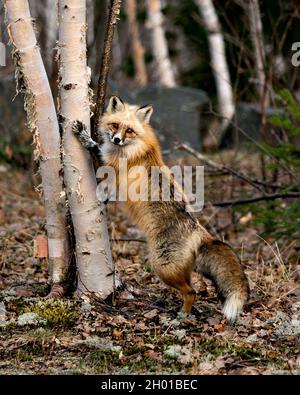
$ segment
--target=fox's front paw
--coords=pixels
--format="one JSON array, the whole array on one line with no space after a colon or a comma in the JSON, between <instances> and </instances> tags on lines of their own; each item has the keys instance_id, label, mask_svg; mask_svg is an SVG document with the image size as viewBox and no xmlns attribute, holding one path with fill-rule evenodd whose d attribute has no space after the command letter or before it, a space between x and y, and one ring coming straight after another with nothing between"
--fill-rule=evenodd
<instances>
[{"instance_id":1,"label":"fox's front paw","mask_svg":"<svg viewBox=\"0 0 300 395\"><path fill-rule=\"evenodd\" d=\"M74 133L77 137L82 146L95 156L97 159L101 159L101 150L100 145L95 142L91 137L87 130L87 128L85 124L80 121L77 120L73 122L72 127L73 134Z\"/></svg>"},{"instance_id":2,"label":"fox's front paw","mask_svg":"<svg viewBox=\"0 0 300 395\"><path fill-rule=\"evenodd\" d=\"M86 130L85 126L81 121L77 120L73 122L72 129L73 133L78 136L82 135L83 132L86 132Z\"/></svg>"}]
</instances>

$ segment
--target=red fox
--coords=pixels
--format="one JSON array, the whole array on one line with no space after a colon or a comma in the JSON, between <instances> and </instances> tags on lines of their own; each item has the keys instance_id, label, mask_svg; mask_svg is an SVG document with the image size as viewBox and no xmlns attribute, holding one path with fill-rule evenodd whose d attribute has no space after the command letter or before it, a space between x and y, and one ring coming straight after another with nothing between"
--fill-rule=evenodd
<instances>
[{"instance_id":1,"label":"red fox","mask_svg":"<svg viewBox=\"0 0 300 395\"><path fill-rule=\"evenodd\" d=\"M183 298L183 312L189 314L195 301L196 293L191 284L191 273L195 270L210 278L215 284L219 294L224 300L223 313L229 322L234 322L237 318L248 298L248 283L237 256L228 245L216 239L201 225L193 214L187 210L187 201L176 201L173 196L168 202L160 198L158 201L135 201L127 200L126 205L130 213L145 233L149 246L152 267L155 273L168 285L178 290ZM147 169L148 178L146 182L150 183L150 171L153 166L159 167L164 166L160 146L156 137L149 123L153 108L150 104L142 107L126 104L117 96L112 96L110 100L106 111L101 120L100 128L103 141L101 146L91 139L84 125L78 121L74 122L73 129L83 146L101 159L104 164L113 167L118 175L120 158L126 158L128 170L134 166L142 166ZM118 182L123 183L121 178Z\"/></svg>"}]
</instances>

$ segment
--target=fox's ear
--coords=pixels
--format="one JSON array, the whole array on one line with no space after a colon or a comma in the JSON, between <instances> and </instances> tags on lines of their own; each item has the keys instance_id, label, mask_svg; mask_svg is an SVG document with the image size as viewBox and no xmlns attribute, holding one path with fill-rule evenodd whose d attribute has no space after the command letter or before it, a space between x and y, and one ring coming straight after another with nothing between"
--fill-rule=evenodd
<instances>
[{"instance_id":1,"label":"fox's ear","mask_svg":"<svg viewBox=\"0 0 300 395\"><path fill-rule=\"evenodd\" d=\"M110 113L116 112L124 110L124 103L122 99L117 96L112 96L109 100L109 101L106 112Z\"/></svg>"},{"instance_id":2,"label":"fox's ear","mask_svg":"<svg viewBox=\"0 0 300 395\"><path fill-rule=\"evenodd\" d=\"M151 116L153 112L153 106L149 104L144 106L143 106L137 109L136 114L138 118L140 121L141 122L149 123Z\"/></svg>"}]
</instances>

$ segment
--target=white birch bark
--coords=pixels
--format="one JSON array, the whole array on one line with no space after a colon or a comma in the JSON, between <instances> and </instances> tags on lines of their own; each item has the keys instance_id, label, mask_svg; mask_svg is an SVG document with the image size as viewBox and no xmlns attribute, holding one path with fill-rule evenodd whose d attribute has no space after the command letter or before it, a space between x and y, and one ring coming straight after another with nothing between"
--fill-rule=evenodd
<instances>
[{"instance_id":1,"label":"white birch bark","mask_svg":"<svg viewBox=\"0 0 300 395\"><path fill-rule=\"evenodd\" d=\"M168 47L163 26L163 16L161 10L161 0L147 0L148 18L147 25L151 31L152 42L152 46L155 60L158 68L158 72L160 84L169 87L175 87L176 85L175 78L170 59L168 51Z\"/></svg>"},{"instance_id":2,"label":"white birch bark","mask_svg":"<svg viewBox=\"0 0 300 395\"><path fill-rule=\"evenodd\" d=\"M59 173L61 169L60 152L60 139L59 128L53 99L45 69L36 40L29 8L28 0L5 0L7 15L9 36L14 48L13 55L16 65L17 90L26 89L25 108L27 112L28 124L34 134L35 152L40 164L40 168L44 197L46 216L46 227L48 239L49 266L52 278L52 283L59 284L65 280L65 275L68 269L69 255L69 248L65 212L65 198L62 180Z\"/></svg>"},{"instance_id":3,"label":"white birch bark","mask_svg":"<svg viewBox=\"0 0 300 395\"><path fill-rule=\"evenodd\" d=\"M90 132L90 110L86 53L86 0L59 0L59 36L60 70L61 86L60 84L61 114L64 120L63 124L64 170L67 195L71 213L76 241L76 254L78 274L78 289L79 293L95 292L101 298L107 297L113 290L114 283L113 267L104 205L99 203L96 197L96 179L91 158L87 151L83 148L71 130L74 121L78 120L84 123Z\"/></svg>"},{"instance_id":4,"label":"white birch bark","mask_svg":"<svg viewBox=\"0 0 300 395\"><path fill-rule=\"evenodd\" d=\"M131 43L133 59L136 75L136 80L139 85L142 86L146 85L148 81L146 65L144 59L144 48L141 43L139 30L138 26L138 22L136 16L136 0L127 0L126 5L127 3L127 9L126 7L127 12L128 24L129 33L131 37Z\"/></svg>"},{"instance_id":5,"label":"white birch bark","mask_svg":"<svg viewBox=\"0 0 300 395\"><path fill-rule=\"evenodd\" d=\"M262 110L264 111L268 104L269 100L269 96L267 90L266 82L265 63L265 53L263 39L263 31L262 26L261 15L258 0L249 0L248 9L245 5L245 9L248 10L249 15L250 27L251 38L253 46L255 63L255 67L257 76L257 92L259 96L261 102Z\"/></svg>"},{"instance_id":6,"label":"white birch bark","mask_svg":"<svg viewBox=\"0 0 300 395\"><path fill-rule=\"evenodd\" d=\"M212 0L197 0L198 7L202 16L203 22L208 34L208 38L211 61L217 92L219 112L223 119L222 124L215 137L219 143L224 131L230 122L234 114L235 110L232 87L225 52L225 45L218 17L213 4Z\"/></svg>"}]
</instances>

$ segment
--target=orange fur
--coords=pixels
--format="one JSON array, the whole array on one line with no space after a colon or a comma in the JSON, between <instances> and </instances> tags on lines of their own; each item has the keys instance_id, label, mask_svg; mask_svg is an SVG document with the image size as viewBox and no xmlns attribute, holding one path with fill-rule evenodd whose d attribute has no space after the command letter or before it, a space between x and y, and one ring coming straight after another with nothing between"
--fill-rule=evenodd
<instances>
[{"instance_id":1,"label":"orange fur","mask_svg":"<svg viewBox=\"0 0 300 395\"><path fill-rule=\"evenodd\" d=\"M234 320L241 310L248 296L247 282L240 265L239 260L229 246L215 239L208 232L187 209L186 201L176 202L173 194L170 201L163 201L160 188L159 201L133 201L127 200L126 205L128 210L144 231L148 240L152 266L155 271L165 283L177 289L182 295L184 301L183 311L189 314L195 299L195 292L191 285L191 274L193 270L197 270L212 277L225 299L224 313L230 320ZM152 110L151 106L140 107L127 104L117 97L112 97L107 110L101 121L101 130L104 142L101 151L105 164L113 167L117 174L118 189L124 186L124 175L120 176L119 159L127 158L127 171L136 166L143 166L147 172L148 192L151 179L151 168L165 166L158 141L149 123ZM175 184L171 175L164 171L164 176L168 177L173 188ZM134 181L126 173L128 190ZM117 135L119 141L114 141Z\"/></svg>"}]
</instances>

